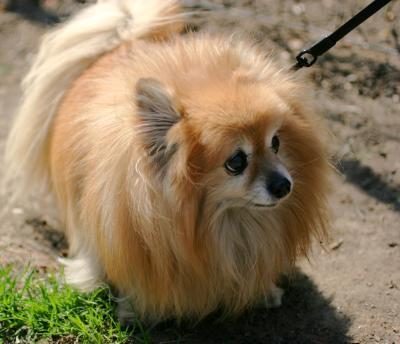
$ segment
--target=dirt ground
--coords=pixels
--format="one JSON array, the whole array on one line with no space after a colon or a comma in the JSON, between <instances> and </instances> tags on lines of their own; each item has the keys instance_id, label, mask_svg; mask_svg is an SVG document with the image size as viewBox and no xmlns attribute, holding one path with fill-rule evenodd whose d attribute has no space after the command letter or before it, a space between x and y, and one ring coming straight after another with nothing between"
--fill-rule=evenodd
<instances>
[{"instance_id":1,"label":"dirt ground","mask_svg":"<svg viewBox=\"0 0 400 344\"><path fill-rule=\"evenodd\" d=\"M312 93L321 116L325 116L332 133L332 146L336 154L335 161L340 172L335 179L335 194L331 202L334 215L332 230L332 242L322 247L316 244L311 262L300 262L298 272L292 280L281 282L286 292L280 309L250 311L237 319L215 324L210 318L194 328L177 327L171 324L164 324L150 330L155 342L179 341L190 343L400 343L400 1L393 2L341 42L317 62L310 70L297 72L308 74ZM291 65L298 51L328 33L367 4L369 0L342 2L330 0L276 1L269 0L257 1L187 1L185 6L202 12L191 21L192 30L237 31L247 33L284 64ZM7 262L24 263L30 261L37 267L57 267L56 257L65 253L66 246L58 225L48 224L54 213L52 205L43 206L38 198L32 197L19 206L4 210L0 224L0 265ZM2 11L0 17L0 158L3 153L5 139L20 96L19 83L33 57L39 37L49 28L36 21L43 16L31 16L27 19L16 14ZM69 14L72 1L48 0L45 4L57 14ZM8 198L3 191L0 206L4 208Z\"/></svg>"}]
</instances>

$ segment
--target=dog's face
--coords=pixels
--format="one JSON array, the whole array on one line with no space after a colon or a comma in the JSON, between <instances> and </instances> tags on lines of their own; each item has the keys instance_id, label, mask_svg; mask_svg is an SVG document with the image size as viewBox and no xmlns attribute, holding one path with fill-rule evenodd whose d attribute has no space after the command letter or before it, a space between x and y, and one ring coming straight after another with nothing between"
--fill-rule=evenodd
<instances>
[{"instance_id":1,"label":"dog's face","mask_svg":"<svg viewBox=\"0 0 400 344\"><path fill-rule=\"evenodd\" d=\"M233 148L231 152L221 166L219 175L218 196L226 205L237 206L245 206L259 208L273 207L290 195L293 185L293 180L280 156L281 142L281 138L279 134L279 127L272 126L267 128L264 139L259 142L250 138L242 137L237 137L237 146Z\"/></svg>"},{"instance_id":2,"label":"dog's face","mask_svg":"<svg viewBox=\"0 0 400 344\"><path fill-rule=\"evenodd\" d=\"M208 197L223 207L247 207L256 208L260 210L276 206L290 195L294 183L285 160L285 139L280 130L290 109L278 95L269 89L257 84L236 84L234 88L225 87L219 95L216 89L195 98L204 106L187 107L187 112L192 114L191 123L187 123L192 132L198 132L193 137L197 136L202 152L202 161L199 165L206 165L206 169L199 167L204 177L203 182L208 186Z\"/></svg>"},{"instance_id":3,"label":"dog's face","mask_svg":"<svg viewBox=\"0 0 400 344\"><path fill-rule=\"evenodd\" d=\"M155 167L171 178L167 183L172 184L182 178L187 178L191 184L206 190L207 200L218 206L225 208L238 207L248 207L253 209L264 210L275 207L289 199L302 175L301 165L318 157L319 144L312 135L308 127L302 123L302 117L285 97L277 90L262 83L249 82L240 80L226 85L220 85L216 82L206 87L196 88L179 97L168 92L156 80L140 80L137 89L142 131L145 139L145 147Z\"/></svg>"}]
</instances>

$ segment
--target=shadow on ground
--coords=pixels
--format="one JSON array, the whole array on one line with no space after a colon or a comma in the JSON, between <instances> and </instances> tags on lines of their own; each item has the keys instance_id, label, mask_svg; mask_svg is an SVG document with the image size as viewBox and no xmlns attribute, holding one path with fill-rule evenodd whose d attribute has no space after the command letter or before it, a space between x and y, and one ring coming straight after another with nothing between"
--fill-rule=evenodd
<instances>
[{"instance_id":1,"label":"shadow on ground","mask_svg":"<svg viewBox=\"0 0 400 344\"><path fill-rule=\"evenodd\" d=\"M54 13L42 8L40 4L39 0L7 0L6 3L5 10L16 13L20 15L26 19L42 24L47 25L52 25L60 22L61 18Z\"/></svg>"},{"instance_id":2,"label":"shadow on ground","mask_svg":"<svg viewBox=\"0 0 400 344\"><path fill-rule=\"evenodd\" d=\"M384 181L382 177L378 174L370 167L362 164L360 161L352 159L345 159L339 162L338 168L345 176L347 181L355 185L372 197L381 202L392 206L395 211L400 211L400 192L398 187L389 185L388 183Z\"/></svg>"},{"instance_id":3,"label":"shadow on ground","mask_svg":"<svg viewBox=\"0 0 400 344\"><path fill-rule=\"evenodd\" d=\"M254 344L258 343L281 344L315 344L319 343L330 344L337 344L349 342L348 330L350 325L350 319L337 311L331 304L331 300L324 297L319 291L316 285L303 272L297 271L291 279L283 281L281 285L285 290L282 307L274 309L259 309L247 312L237 319L218 323L211 317L194 327L177 326L170 323L164 323L152 329L149 334L154 343L186 343L196 344L227 343Z\"/></svg>"}]
</instances>

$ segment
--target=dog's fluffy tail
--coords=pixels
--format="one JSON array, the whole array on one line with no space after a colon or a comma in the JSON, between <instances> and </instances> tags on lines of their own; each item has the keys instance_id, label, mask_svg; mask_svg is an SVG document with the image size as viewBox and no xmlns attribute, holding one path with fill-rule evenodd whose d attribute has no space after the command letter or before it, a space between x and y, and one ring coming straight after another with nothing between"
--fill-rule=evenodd
<instances>
[{"instance_id":1,"label":"dog's fluffy tail","mask_svg":"<svg viewBox=\"0 0 400 344\"><path fill-rule=\"evenodd\" d=\"M23 81L23 97L21 106L7 143L5 158L5 179L7 183L16 176L18 181L16 194L25 193L34 182L43 185L47 184L49 139L51 127L59 105L65 92L71 83L75 79L92 63L101 55L115 48L123 42L134 39L157 38L161 39L181 29L183 20L183 15L178 4L178 0L98 0L98 3L88 7L57 29L44 37L38 54L29 73Z\"/></svg>"}]
</instances>

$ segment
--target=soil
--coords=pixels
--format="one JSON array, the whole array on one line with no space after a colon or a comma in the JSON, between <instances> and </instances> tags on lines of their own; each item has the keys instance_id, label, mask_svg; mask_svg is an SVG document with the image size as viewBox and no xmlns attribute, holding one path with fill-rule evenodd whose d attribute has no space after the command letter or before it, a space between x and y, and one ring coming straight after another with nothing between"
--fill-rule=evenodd
<instances>
[{"instance_id":1,"label":"soil","mask_svg":"<svg viewBox=\"0 0 400 344\"><path fill-rule=\"evenodd\" d=\"M305 74L311 83L310 91L315 99L318 110L326 120L332 133L332 147L336 153L334 161L339 171L335 179L335 193L331 203L334 215L332 230L332 241L322 246L317 243L310 261L299 262L297 274L281 282L285 292L282 308L251 310L237 319L215 323L212 317L194 327L162 324L150 330L154 342L221 343L400 343L400 2L394 1L339 43L310 69L297 72ZM367 4L369 0L341 2L331 0L275 1L193 1L185 0L186 7L201 11L190 21L191 30L207 30L215 32L245 32L285 65L290 66L298 52L335 28ZM5 139L20 96L19 84L31 61L40 37L48 28L42 22L53 22L56 14L61 19L83 5L68 1L46 0L45 10L36 15L18 14L0 11L0 157L4 150ZM54 204L44 205L39 197L30 197L21 205L6 209L8 197L4 190L0 203L3 212L0 227L0 264L10 263L21 264L30 261L33 266L45 269L59 267L56 258L66 253L66 244L58 224L53 221ZM46 13L50 13L51 20L47 20Z\"/></svg>"}]
</instances>

